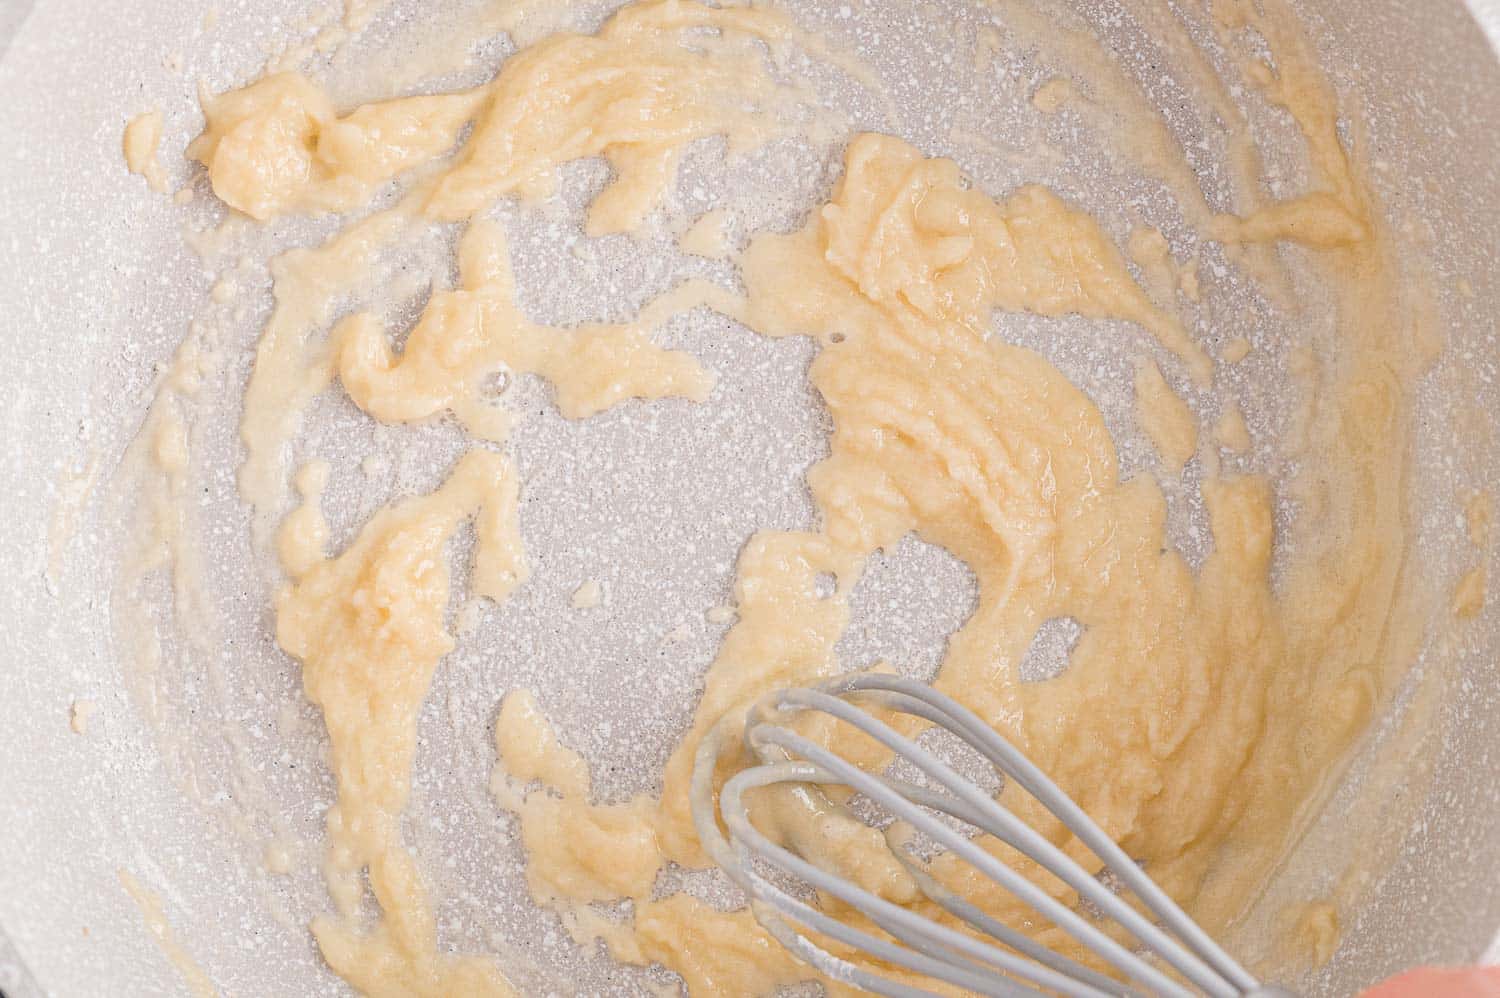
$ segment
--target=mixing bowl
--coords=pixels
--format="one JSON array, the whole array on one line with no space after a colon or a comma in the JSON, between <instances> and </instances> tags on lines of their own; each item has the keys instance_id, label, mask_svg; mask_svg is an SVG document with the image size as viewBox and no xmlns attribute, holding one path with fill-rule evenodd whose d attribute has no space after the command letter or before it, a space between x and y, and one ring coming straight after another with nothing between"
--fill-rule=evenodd
<instances>
[{"instance_id":1,"label":"mixing bowl","mask_svg":"<svg viewBox=\"0 0 1500 998\"><path fill-rule=\"evenodd\" d=\"M224 355L225 403L194 440L204 455L199 510L221 645L191 654L167 647L159 672L145 678L124 664L113 585L130 529L118 519L116 470L161 372L212 283L182 234L215 210L179 151L201 126L194 84L220 91L257 75L271 47L306 28L292 0L119 2L7 0L0 12L0 310L0 522L0 669L0 989L8 996L186 994L196 966L226 994L344 994L348 989L321 964L305 924L326 902L315 869L323 812L331 799L316 711L301 696L296 666L272 642L266 581L246 552L249 519L235 497L235 404L270 287L253 265ZM470 950L493 950L530 993L637 994L671 979L572 946L555 920L526 902L522 857L486 787L491 761L487 730L505 690L530 687L618 796L649 788L691 713L699 680L724 627L701 612L726 601L734 552L756 525L795 526L812 516L799 476L822 452L826 418L803 378L811 347L798 340L765 341L712 316L695 316L669 332L728 380L727 403L707 413L684 406L628 407L579 424L540 415L515 440L529 504L522 521L538 572L532 585L460 643L427 699L408 834L437 883L445 938ZM1415 963L1500 959L1500 607L1460 624L1436 601L1410 673L1229 945L1311 995L1343 995ZM1342 96L1394 229L1431 266L1435 325L1448 342L1414 399L1412 577L1443 593L1478 556L1463 537L1461 497L1500 485L1500 269L1500 4L1451 0L1303 0L1297 5ZM963 81L942 48L988 15L971 3L798 2L792 10L848 40L896 86L897 130L928 151L951 155L993 192L1033 178L1065 187L1097 209L1121 181L1105 167L1027 157L1022 132L996 124L997 143L964 145L946 125ZM973 579L942 551L911 541L879 560L857 602L851 658L882 656L928 670L972 599ZM330 455L375 454L369 495L336 495L336 543L389 492L430 488L459 445L451 425L385 436L348 404L330 401L312 414L309 447ZM788 148L762 167L785 182L748 184L744 212L761 224L790 226L826 191L838 159ZM619 300L570 290L570 259L536 219L518 276L538 288L529 306L568 321L620 311ZM168 173L200 194L186 207L152 194L122 166L121 127L149 106L165 112ZM392 40L388 66L431 48L463 4L401 2L380 11L369 32ZM1288 963L1275 945L1298 904L1338 895L1342 933L1326 964ZM1124 375L1127 350L1055 358L1117 424L1131 465L1129 414L1107 387ZM479 37L444 85L482 80L510 47L503 37ZM1105 0L1077 3L1121 53L1150 49ZM378 96L377 75L338 59L324 70L343 100ZM609 260L625 297L668 276L650 256ZM1002 54L1019 106L1046 68L1040 52ZM254 815L274 814L290 874L268 876ZM1066 325L1012 316L1009 336L1043 350ZM688 162L682 188L740 189L711 163ZM593 578L609 599L582 616L569 606L574 588ZM1145 62L1173 93L1189 88L1169 56ZM321 230L297 221L266 238L305 243ZM1266 408L1286 402L1282 385L1258 386ZM608 566L627 566L658 581L644 588ZM567 484L585 478L611 487L581 496ZM522 400L545 409L545 393L521 384ZM879 124L879 111L852 102L853 114Z\"/></svg>"}]
</instances>

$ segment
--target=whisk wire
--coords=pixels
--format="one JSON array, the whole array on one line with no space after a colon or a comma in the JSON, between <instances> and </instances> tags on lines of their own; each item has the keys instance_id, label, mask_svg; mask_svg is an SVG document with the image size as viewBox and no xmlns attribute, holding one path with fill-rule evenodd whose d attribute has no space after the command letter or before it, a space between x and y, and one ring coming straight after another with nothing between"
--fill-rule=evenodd
<instances>
[{"instance_id":1,"label":"whisk wire","mask_svg":"<svg viewBox=\"0 0 1500 998\"><path fill-rule=\"evenodd\" d=\"M773 723L747 728L748 737L779 745L831 772L835 778L831 783L846 785L869 797L961 858L1108 961L1121 972L1171 998L1190 998L1189 992L1021 874L891 789L883 780L851 764L813 742ZM977 787L965 782L935 758L919 759L911 750L930 756L893 730L855 708L851 711L870 721L869 732L910 757L915 764L956 792L972 791L973 795L985 799ZM817 867L809 865L823 881L844 882ZM972 806L978 806L974 800L964 801Z\"/></svg>"},{"instance_id":2,"label":"whisk wire","mask_svg":"<svg viewBox=\"0 0 1500 998\"><path fill-rule=\"evenodd\" d=\"M832 896L865 912L876 924L902 942L943 965L943 973L924 970L941 979L987 993L1035 995L1039 991L1011 988L997 990L994 976L973 976L969 964L953 960L954 953L1082 998L1092 998L1109 992L1063 990L1072 983L1066 978L957 930L931 921L823 869L770 840L753 826L742 796L747 790L781 783L812 782L827 784L842 782L839 774L824 770L815 763L811 769L800 763L782 763L746 770L728 781L721 792L721 808L731 835L742 849L761 857ZM857 934L862 947L904 966L909 956L898 949L881 953L869 943L890 944L838 920L762 880L755 890L790 902L781 910L819 932L849 944ZM963 980L954 980L946 971L958 970Z\"/></svg>"},{"instance_id":3,"label":"whisk wire","mask_svg":"<svg viewBox=\"0 0 1500 998\"><path fill-rule=\"evenodd\" d=\"M1010 893L1155 996L1190 998L1193 993L1142 954L1151 951L1211 998L1285 994L1260 985L1204 932L1126 853L1035 765L971 711L927 685L888 674L863 673L841 677L811 689L788 690L753 705L743 719L743 741L761 764L735 774L724 784L715 807L714 783L719 757L738 720L726 718L698 746L692 780L692 815L703 849L749 895L754 916L782 945L833 979L894 998L921 998L935 993L897 981L828 951L795 926L928 978L996 998L1060 994L1075 998L1136 994L1120 983L1009 927L942 885L894 835L898 829L915 829ZM897 820L885 833L892 854L930 901L980 934L963 931L882 897L765 836L753 824L744 795L757 788L789 784L815 792L818 787L846 787L879 805ZM952 732L1060 820L1159 922L1155 922L978 786L864 708L862 702L917 717ZM864 770L784 725L787 713L813 711L850 723L916 767L935 787ZM1143 949L1133 950L942 819L942 813L1016 848L1134 936ZM787 891L756 871L757 859L862 913L883 935L855 926Z\"/></svg>"},{"instance_id":4,"label":"whisk wire","mask_svg":"<svg viewBox=\"0 0 1500 998\"><path fill-rule=\"evenodd\" d=\"M864 673L839 678L818 689L830 695L839 690L850 692L879 691L903 697L911 706L932 707L940 716L934 717L924 711L918 715L952 730L1052 812L1139 898L1154 915L1196 955L1236 989L1249 992L1257 988L1257 981L1180 908L1095 822L1036 765L969 709L929 686L898 676ZM1137 916L1134 920L1154 929L1150 922ZM987 796L984 802L994 804Z\"/></svg>"},{"instance_id":5,"label":"whisk wire","mask_svg":"<svg viewBox=\"0 0 1500 998\"><path fill-rule=\"evenodd\" d=\"M944 953L934 955L926 944L914 952L832 917L761 878L734 876L738 884L771 908L759 907L755 915L785 944L789 929L782 921L783 914L828 938L865 951L880 960L996 998L1031 998L1041 992L1004 982ZM748 770L726 783L721 793L723 812L741 861L734 869L747 870L749 855L759 855L814 884L827 879L831 895L872 912L887 904L899 914L885 918L885 930L903 915L920 922L911 913L839 878L828 878L825 872L762 836L749 820L742 798L745 790L789 782L816 782L830 775L804 763L787 763ZM835 978L846 980L882 994L927 995L932 993L887 981L838 958L792 931L793 941L789 947ZM944 930L936 934L973 952L977 940L929 922L927 927ZM911 946L909 936L891 933Z\"/></svg>"},{"instance_id":6,"label":"whisk wire","mask_svg":"<svg viewBox=\"0 0 1500 998\"><path fill-rule=\"evenodd\" d=\"M1208 994L1230 998L1237 993L1234 985L1107 888L1049 841L930 753L854 704L818 690L793 690L777 701L785 707L818 710L850 723L900 754L984 817L974 825L1005 842L1053 873L1122 925ZM991 857L980 867L992 880L1006 873L1002 884L1081 942L1091 946L1119 970L1165 994L1171 994L1172 982L1156 970L997 860ZM747 737L753 741L759 732L771 732L771 740L779 740L786 729L769 722L747 728ZM1137 873L1140 869L1121 852L1124 862ZM1003 767L1008 760L991 760ZM1018 883L1025 883L1030 890L1019 889ZM964 738L967 731L954 731Z\"/></svg>"},{"instance_id":7,"label":"whisk wire","mask_svg":"<svg viewBox=\"0 0 1500 998\"><path fill-rule=\"evenodd\" d=\"M897 860L914 880L925 896L947 912L1015 950L1083 984L1091 986L1103 993L1128 998L1139 998L1134 991L1122 991L1118 982L1054 951L982 912L975 906L942 886L903 850L892 847Z\"/></svg>"}]
</instances>

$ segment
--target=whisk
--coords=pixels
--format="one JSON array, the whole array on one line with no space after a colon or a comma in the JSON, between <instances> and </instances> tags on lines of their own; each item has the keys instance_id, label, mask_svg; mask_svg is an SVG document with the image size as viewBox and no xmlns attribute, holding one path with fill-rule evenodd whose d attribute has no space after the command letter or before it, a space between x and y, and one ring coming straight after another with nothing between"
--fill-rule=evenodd
<instances>
[{"instance_id":1,"label":"whisk","mask_svg":"<svg viewBox=\"0 0 1500 998\"><path fill-rule=\"evenodd\" d=\"M722 728L703 740L695 758L691 807L697 834L710 857L748 894L754 916L784 947L829 978L873 993L904 998L934 994L833 954L808 937L807 930L891 965L986 996L1105 996L1134 995L1290 998L1290 992L1261 984L1210 938L1148 875L1036 766L967 708L923 683L887 674L857 673L810 688L781 691L759 702L748 714L742 737L760 764L733 774L713 801L713 774L725 743L734 733ZM1131 983L1109 978L999 922L941 885L887 835L892 853L930 900L977 932L946 926L869 891L766 837L752 824L745 800L748 791L777 785L843 787L857 792L965 861L1081 943ZM1037 799L1098 857L1119 885L1136 896L1153 918L1143 913L953 768L861 707L860 702L927 720L954 734ZM939 789L864 770L785 726L793 714L810 711L833 716L868 734L921 771ZM941 812L1008 844L1074 889L1083 900L1127 930L1137 943L1129 946L986 851L933 812ZM877 935L839 919L784 889L756 869L767 866L845 903L887 934ZM1149 953L1182 976L1175 980Z\"/></svg>"}]
</instances>

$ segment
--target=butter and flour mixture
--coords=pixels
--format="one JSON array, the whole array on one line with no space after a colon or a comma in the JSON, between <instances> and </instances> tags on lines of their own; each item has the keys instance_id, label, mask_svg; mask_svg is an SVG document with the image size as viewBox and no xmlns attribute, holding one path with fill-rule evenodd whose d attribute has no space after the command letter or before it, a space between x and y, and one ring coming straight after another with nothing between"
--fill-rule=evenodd
<instances>
[{"instance_id":1,"label":"butter and flour mixture","mask_svg":"<svg viewBox=\"0 0 1500 998\"><path fill-rule=\"evenodd\" d=\"M312 72L286 67L203 102L204 130L187 148L227 213L205 246L282 225L302 242L269 261L270 300L243 390L237 478L276 636L325 728L333 797L306 863L320 870L327 900L310 931L331 970L367 995L507 995L525 986L504 956L450 942L432 869L444 859L414 844L411 801L423 758L422 720L436 676L479 633L472 620L544 584L576 594L569 613L596 613L613 595L593 579L554 579L528 553L528 517L559 519L569 511L529 508L521 429L542 410L577 421L629 407L722 405L730 375L666 334L683 317L713 314L724 335L805 341L808 383L826 412L818 457L792 487L811 494L809 522L757 524L740 539L729 608L696 608L727 625L651 785L611 797L541 699L519 683L474 690L493 720L493 770L464 774L514 816L530 897L580 945L699 994L764 994L814 979L711 881L690 822L687 783L698 740L767 692L854 669L913 665L851 656L853 605L872 565L914 537L962 563L975 589L929 678L1014 740L1211 932L1223 932L1254 898L1410 660L1413 628L1401 578L1408 556L1404 453L1410 392L1436 346L1407 280L1315 52L1282 0L1220 0L1189 12L1152 0L1121 3L1200 86L1199 126L1224 157L1212 170L1189 153L1118 62L1066 5L992 0L968 36L935 39L980 80L1003 77L1007 50L1048 64L1028 102L1035 142L1001 149L984 132L984 86L953 98L943 149L903 130L888 92L921 80L886 81L862 62L858 32L841 41L772 6L642 0L582 26L512 4L475 22L518 43L486 83L394 85L385 97L344 106ZM172 565L177 620L188 628L205 576L183 500L194 457L189 424L209 350L190 337L165 380L141 437L143 549L121 591ZM702 257L706 267L625 310L552 322L535 318L520 271L536 235L580 252L605 241ZM309 443L326 412L414 447L443 424L461 451L437 486L335 511L336 473ZM875 835L838 811L769 801L764 820L785 842L904 904L919 897ZM695 192L697 217L680 211L682 176L706 147L730 162L799 149L829 181L775 224L750 225L756 191ZM1275 418L1248 419L1238 377L1275 317L1289 338L1272 345L1290 402ZM1064 949L1068 940L942 854L930 872L998 917ZM1065 188L1077 151L1108 159L1149 189L1096 205ZM1089 335L1122 360L1085 388L1066 375L1048 348ZM1266 184L1260 132L1295 135L1295 183ZM408 254L446 238L454 249L389 310L381 293L422 268ZM585 163L601 164L578 225L556 206ZM965 155L1008 161L1016 182L994 188L966 169ZM1059 626L1072 636L1044 676L1022 668ZM817 734L876 767L887 762L831 727ZM1068 836L1019 797L1012 804L1060 843ZM612 482L578 480L570 488L605 503ZM859 91L865 110L847 113L827 92ZM671 519L713 510L648 510L668 538ZM600 566L649 587L648 566ZM623 711L599 723L652 725Z\"/></svg>"}]
</instances>

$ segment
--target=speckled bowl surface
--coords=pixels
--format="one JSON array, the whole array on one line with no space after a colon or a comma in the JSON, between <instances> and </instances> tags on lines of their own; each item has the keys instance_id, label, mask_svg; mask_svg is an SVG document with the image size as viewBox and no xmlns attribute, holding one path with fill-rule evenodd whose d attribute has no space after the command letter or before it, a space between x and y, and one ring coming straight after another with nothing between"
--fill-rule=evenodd
<instances>
[{"instance_id":1,"label":"speckled bowl surface","mask_svg":"<svg viewBox=\"0 0 1500 998\"><path fill-rule=\"evenodd\" d=\"M246 288L246 318L227 335L222 402L200 430L202 503L216 576L213 604L231 644L217 664L184 662L168 678L168 733L146 723L129 694L108 620L122 533L107 503L108 481L150 398L153 378L205 300L212 278L182 240L182 224L215 210L206 197L179 208L124 172L119 137L128 116L158 106L166 116L165 158L174 181L206 188L177 154L201 125L195 82L220 90L251 78L303 9L296 0L224 0L206 31L204 0L0 0L0 524L0 990L10 997L186 994L116 872L127 868L158 891L177 940L229 995L340 995L348 990L322 966L303 926L326 902L314 868L322 814L332 792L321 762L317 713L301 699L295 666L273 646L263 580L247 561L245 515L232 489L238 392L269 297L268 282ZM580 424L561 421L537 386L517 385L519 403L536 408L513 442L525 484L522 527L537 568L534 582L467 636L442 668L426 707L408 834L438 882L444 938L466 948L496 950L529 993L637 995L660 974L620 968L569 945L557 922L526 903L522 864L506 816L487 798L487 730L504 691L526 685L594 765L610 798L649 788L686 721L723 628L702 611L727 601L734 554L753 528L810 522L802 472L823 453L826 417L805 384L808 343L765 340L714 316L693 314L664 333L721 374L712 404L630 404ZM1361 108L1379 187L1394 221L1417 220L1441 288L1436 307L1450 345L1420 389L1412 486L1422 571L1446 586L1467 559L1454 496L1500 483L1499 409L1500 67L1490 40L1500 28L1500 1L1304 0L1299 5L1345 98ZM1292 982L1312 995L1342 995L1414 962L1500 959L1500 609L1494 600L1473 625L1434 622L1416 676L1439 660L1452 676L1420 751L1430 780L1385 780L1411 690L1400 693L1245 932L1335 872L1371 836L1392 844L1389 862L1371 876L1331 963ZM1152 191L1086 162L1041 167L954 144L944 114L964 89L963 67L942 69L942 37L963 37L981 16L973 3L862 3L846 17L833 0L796 0L798 15L855 45L893 83L902 134L929 151L955 156L988 191L1040 179L1084 203L1116 234L1127 224L1123 202L1152 205ZM563 249L549 219L516 220L518 275L527 307L558 322L619 315L686 274L734 279L727 265L608 244L582 256ZM972 578L947 554L911 541L879 560L859 592L846 653L853 662L880 656L929 671L972 599ZM379 432L345 401L321 402L299 446L335 461L333 525L339 542L386 496L431 487L462 443L453 426ZM837 170L836 150L772 149L731 173L715 157L690 157L673 205L687 213L728 198L747 224L790 226L825 194ZM1019 316L1003 318L1001 334L1042 350L1094 397L1119 436L1127 471L1147 454L1130 427L1127 364L1136 338ZM292 877L271 878L226 822L248 782L307 845ZM991 109L993 136L1021 143L1024 98L1046 70L1026 55L1001 56L1017 104ZM468 3L396 1L374 24L376 35ZM584 163L564 177L566 222L603 174ZM583 617L569 608L570 593L586 578L603 582L605 606ZM336 67L329 80L344 100L375 96L368 80ZM378 488L341 474L370 452L386 455ZM478 46L470 78L482 78L509 49L502 39ZM859 96L835 92L855 122L890 128ZM70 730L69 707L81 699L99 705L84 736ZM1117 22L1117 49L1144 66L1151 54ZM1489 414L1489 435L1456 432L1472 411ZM226 726L248 734L248 758L228 750ZM1285 399L1269 378L1256 395L1268 410ZM305 242L321 230L290 225L278 237ZM1378 776L1393 806L1368 806ZM1109 2L1079 3L1101 17Z\"/></svg>"}]
</instances>

